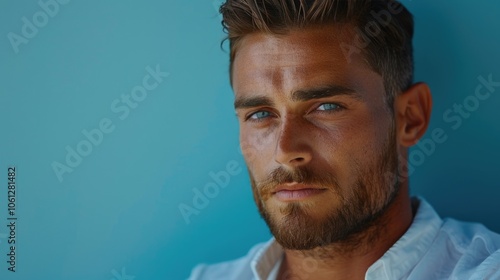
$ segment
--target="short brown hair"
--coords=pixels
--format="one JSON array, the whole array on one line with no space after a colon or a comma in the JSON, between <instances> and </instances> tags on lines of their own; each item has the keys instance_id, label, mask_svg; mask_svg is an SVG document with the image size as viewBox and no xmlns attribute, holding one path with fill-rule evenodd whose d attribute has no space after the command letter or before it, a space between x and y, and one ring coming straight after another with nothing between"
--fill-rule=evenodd
<instances>
[{"instance_id":1,"label":"short brown hair","mask_svg":"<svg viewBox=\"0 0 500 280\"><path fill-rule=\"evenodd\" d=\"M227 0L219 9L223 17L222 24L230 44L230 78L232 74L232 67L239 42L244 36L254 32L262 32L274 34L285 34L293 28L304 28L309 26L348 23L354 25L358 36L364 39L362 45L353 46L345 44L341 45L347 58L354 52L362 53L371 68L382 76L387 96L386 100L391 109L395 96L409 87L413 81L413 53L412 48L413 26L413 18L410 12L401 4L394 0Z\"/></svg>"}]
</instances>

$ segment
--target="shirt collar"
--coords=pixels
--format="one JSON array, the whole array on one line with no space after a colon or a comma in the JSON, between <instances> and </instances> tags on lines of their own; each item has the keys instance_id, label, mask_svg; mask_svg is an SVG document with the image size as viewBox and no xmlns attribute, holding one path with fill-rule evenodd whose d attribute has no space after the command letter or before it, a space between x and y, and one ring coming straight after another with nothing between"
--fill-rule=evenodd
<instances>
[{"instance_id":1,"label":"shirt collar","mask_svg":"<svg viewBox=\"0 0 500 280\"><path fill-rule=\"evenodd\" d=\"M255 279L260 280L267 280L270 273L276 265L280 264L284 254L282 247L273 238L261 247L254 256L251 262L251 268L254 275Z\"/></svg>"},{"instance_id":2,"label":"shirt collar","mask_svg":"<svg viewBox=\"0 0 500 280\"><path fill-rule=\"evenodd\" d=\"M378 260L367 270L366 279L398 279L405 278L417 264L428 250L436 237L443 222L431 205L422 198L416 197L419 204L417 212L410 227L402 237Z\"/></svg>"},{"instance_id":3,"label":"shirt collar","mask_svg":"<svg viewBox=\"0 0 500 280\"><path fill-rule=\"evenodd\" d=\"M422 197L415 198L419 203L418 209L411 225L405 234L378 260L366 271L365 279L400 279L409 274L430 247L437 234L443 222L430 204L426 202ZM252 259L251 266L255 279L260 280L266 280L275 266L280 264L284 256L284 252L281 246L272 238L259 249Z\"/></svg>"}]
</instances>

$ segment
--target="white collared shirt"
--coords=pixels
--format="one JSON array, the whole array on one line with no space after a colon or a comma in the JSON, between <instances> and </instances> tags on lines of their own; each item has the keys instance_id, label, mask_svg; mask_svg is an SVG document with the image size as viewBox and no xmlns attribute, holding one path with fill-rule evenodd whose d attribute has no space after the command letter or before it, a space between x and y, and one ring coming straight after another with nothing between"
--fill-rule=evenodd
<instances>
[{"instance_id":1,"label":"white collared shirt","mask_svg":"<svg viewBox=\"0 0 500 280\"><path fill-rule=\"evenodd\" d=\"M418 198L420 204L413 221L406 233L378 260L370 266L365 275L365 280L380 279L479 279L500 279L500 235L490 231L481 224L461 222L453 219L441 219L432 207L423 198ZM189 279L196 280L275 280L285 253L281 247L273 238L267 242L255 245L246 256L232 261L211 265L199 265L194 268Z\"/></svg>"}]
</instances>

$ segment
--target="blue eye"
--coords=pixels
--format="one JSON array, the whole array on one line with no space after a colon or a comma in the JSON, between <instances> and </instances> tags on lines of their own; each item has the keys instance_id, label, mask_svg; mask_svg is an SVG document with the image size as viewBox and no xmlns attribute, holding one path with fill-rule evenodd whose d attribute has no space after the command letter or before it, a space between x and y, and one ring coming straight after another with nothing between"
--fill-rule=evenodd
<instances>
[{"instance_id":1,"label":"blue eye","mask_svg":"<svg viewBox=\"0 0 500 280\"><path fill-rule=\"evenodd\" d=\"M323 111L332 111L337 110L341 108L340 106L334 103L322 103L318 108L318 110Z\"/></svg>"},{"instance_id":2,"label":"blue eye","mask_svg":"<svg viewBox=\"0 0 500 280\"><path fill-rule=\"evenodd\" d=\"M254 113L249 116L249 119L257 120L261 120L265 118L270 116L270 112L266 111L259 111Z\"/></svg>"}]
</instances>

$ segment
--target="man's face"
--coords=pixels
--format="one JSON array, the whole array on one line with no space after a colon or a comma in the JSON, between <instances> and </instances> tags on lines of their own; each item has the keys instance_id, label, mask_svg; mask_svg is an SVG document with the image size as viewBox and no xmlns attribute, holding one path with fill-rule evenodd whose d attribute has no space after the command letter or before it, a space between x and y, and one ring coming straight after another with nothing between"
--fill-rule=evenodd
<instances>
[{"instance_id":1,"label":"man's face","mask_svg":"<svg viewBox=\"0 0 500 280\"><path fill-rule=\"evenodd\" d=\"M261 33L254 33L246 36L238 47L233 66L233 87L235 94L235 104L240 124L240 143L249 171L255 200L259 210L278 242L287 249L305 250L337 242L347 241L358 233L367 229L382 214L398 192L398 183L392 180L397 173L397 151L392 113L385 103L385 92L382 77L371 69L361 55L353 55L348 63L340 46L341 42L349 44L350 38L344 30L342 35L337 27L295 30L286 35L277 36Z\"/></svg>"}]
</instances>

